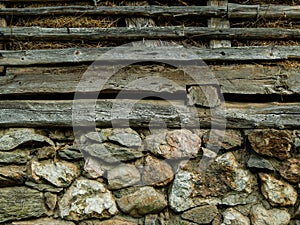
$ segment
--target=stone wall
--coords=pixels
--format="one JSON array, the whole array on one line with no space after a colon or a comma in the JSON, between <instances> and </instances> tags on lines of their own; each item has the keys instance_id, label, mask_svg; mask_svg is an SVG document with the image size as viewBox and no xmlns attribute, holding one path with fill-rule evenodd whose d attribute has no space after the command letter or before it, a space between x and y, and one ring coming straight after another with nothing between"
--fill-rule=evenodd
<instances>
[{"instance_id":1,"label":"stone wall","mask_svg":"<svg viewBox=\"0 0 300 225\"><path fill-rule=\"evenodd\" d=\"M300 224L300 212L298 196L300 185L300 132L280 130L227 130L223 142L209 138L209 130L161 130L153 131L125 129L100 129L95 132L81 133L79 140L74 141L73 130L21 129L0 129L0 224L23 225L130 225L138 224L153 225L186 225L190 224L237 225L271 225ZM222 146L219 151L213 150L212 146Z\"/></svg>"}]
</instances>

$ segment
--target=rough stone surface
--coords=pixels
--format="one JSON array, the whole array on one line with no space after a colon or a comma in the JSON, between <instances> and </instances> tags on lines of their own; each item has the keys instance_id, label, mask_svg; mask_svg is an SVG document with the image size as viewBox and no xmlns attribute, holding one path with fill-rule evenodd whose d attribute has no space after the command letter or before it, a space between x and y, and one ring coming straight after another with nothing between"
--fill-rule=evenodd
<instances>
[{"instance_id":1,"label":"rough stone surface","mask_svg":"<svg viewBox=\"0 0 300 225\"><path fill-rule=\"evenodd\" d=\"M247 170L242 167L237 161L233 153L229 152L217 157L216 161L223 171L223 175L225 175L225 183L234 190L237 191L244 191L248 193L250 193L252 190L256 180L253 174L252 174Z\"/></svg>"},{"instance_id":2,"label":"rough stone surface","mask_svg":"<svg viewBox=\"0 0 300 225\"><path fill-rule=\"evenodd\" d=\"M73 222L69 221L65 221L58 219L45 218L41 218L41 219L32 220L22 221L18 221L12 222L12 224L10 225L76 225Z\"/></svg>"},{"instance_id":3,"label":"rough stone surface","mask_svg":"<svg viewBox=\"0 0 300 225\"><path fill-rule=\"evenodd\" d=\"M258 201L257 192L249 193L253 184L249 181L253 179L253 175L248 172L238 164L232 164L232 162L237 162L233 159L227 162L228 167L222 165L226 157L220 156L219 162L214 162L208 167L206 171L197 170L198 164L190 161L186 167L180 169L176 174L169 193L169 206L176 212L181 212L194 207L206 204L213 204L217 205L220 204L232 206L242 204L252 203ZM232 172L229 172L230 168L234 168ZM241 175L245 176L238 180Z\"/></svg>"},{"instance_id":4,"label":"rough stone surface","mask_svg":"<svg viewBox=\"0 0 300 225\"><path fill-rule=\"evenodd\" d=\"M45 192L49 192L58 193L63 191L63 188L59 188L52 186L54 185L46 184L38 184L30 181L26 181L25 184L27 186L39 191Z\"/></svg>"},{"instance_id":5,"label":"rough stone surface","mask_svg":"<svg viewBox=\"0 0 300 225\"><path fill-rule=\"evenodd\" d=\"M261 205L257 205L253 206L250 212L251 222L252 225L288 225L290 221L290 215L286 210L276 209L267 210Z\"/></svg>"},{"instance_id":6,"label":"rough stone surface","mask_svg":"<svg viewBox=\"0 0 300 225\"><path fill-rule=\"evenodd\" d=\"M110 220L106 220L102 221L96 220L80 222L79 225L138 225L138 223L133 223L135 222L128 221L124 219L108 219Z\"/></svg>"},{"instance_id":7,"label":"rough stone surface","mask_svg":"<svg viewBox=\"0 0 300 225\"><path fill-rule=\"evenodd\" d=\"M286 160L282 165L280 170L279 171L281 176L287 180L288 181L292 183L299 183L300 181L300 160L295 158L291 158L291 159Z\"/></svg>"},{"instance_id":8,"label":"rough stone surface","mask_svg":"<svg viewBox=\"0 0 300 225\"><path fill-rule=\"evenodd\" d=\"M146 140L147 149L153 153L157 155L163 156L164 158L171 159L175 159L187 157L188 158L194 158L197 156L200 149L201 139L195 134L190 131L185 129L181 129L159 134L154 134L147 137Z\"/></svg>"},{"instance_id":9,"label":"rough stone surface","mask_svg":"<svg viewBox=\"0 0 300 225\"><path fill-rule=\"evenodd\" d=\"M35 217L40 217L46 215L47 211L44 202L44 198L43 194L35 190L29 188L21 187L13 187L9 188L0 188L0 222L12 220L17 220L30 218Z\"/></svg>"},{"instance_id":10,"label":"rough stone surface","mask_svg":"<svg viewBox=\"0 0 300 225\"><path fill-rule=\"evenodd\" d=\"M206 146L212 145L213 146L219 146L222 148L220 149L228 150L235 149L241 147L243 142L243 138L240 131L236 130L226 130L224 136L223 135L223 133L220 133L225 131L215 131L213 132L217 132L213 135L210 134L211 131L209 130L204 134L203 138L203 142L205 145ZM223 136L223 139L220 139L220 135L221 137Z\"/></svg>"},{"instance_id":11,"label":"rough stone surface","mask_svg":"<svg viewBox=\"0 0 300 225\"><path fill-rule=\"evenodd\" d=\"M65 146L63 149L59 150L57 154L58 154L59 157L65 160L70 160L70 161L74 160L78 160L83 159L83 156L80 150L74 146Z\"/></svg>"},{"instance_id":12,"label":"rough stone surface","mask_svg":"<svg viewBox=\"0 0 300 225\"><path fill-rule=\"evenodd\" d=\"M185 212L181 215L182 218L199 224L207 224L211 222L217 216L218 212L218 210L216 206L214 205L204 205L206 206L202 206L194 208Z\"/></svg>"},{"instance_id":13,"label":"rough stone surface","mask_svg":"<svg viewBox=\"0 0 300 225\"><path fill-rule=\"evenodd\" d=\"M19 128L17 129L13 128L8 130L4 135L0 137L0 151L7 151L12 150L21 145L24 144L31 142L36 142L45 143L49 145L54 146L54 144L52 140L42 135L38 134L36 134L34 129L23 128Z\"/></svg>"},{"instance_id":14,"label":"rough stone surface","mask_svg":"<svg viewBox=\"0 0 300 225\"><path fill-rule=\"evenodd\" d=\"M44 195L45 199L45 202L47 206L50 210L54 210L56 206L57 200L57 195L54 194L50 192L46 192Z\"/></svg>"},{"instance_id":15,"label":"rough stone surface","mask_svg":"<svg viewBox=\"0 0 300 225\"><path fill-rule=\"evenodd\" d=\"M108 139L111 141L116 142L121 145L123 146L130 147L141 147L142 143L142 141L140 137L137 132L130 128L126 128L128 129L113 129L113 130L110 136L108 136Z\"/></svg>"},{"instance_id":16,"label":"rough stone surface","mask_svg":"<svg viewBox=\"0 0 300 225\"><path fill-rule=\"evenodd\" d=\"M64 219L77 221L85 219L98 218L100 219L105 218L109 218L118 213L116 205L111 193L105 188L103 184L97 181L85 179L80 179L75 181L72 185L66 192L63 197L59 202L59 213L60 217Z\"/></svg>"},{"instance_id":17,"label":"rough stone surface","mask_svg":"<svg viewBox=\"0 0 300 225\"><path fill-rule=\"evenodd\" d=\"M189 105L195 105L207 107L215 107L221 104L220 97L219 98L218 88L217 88L214 86L204 85L200 86L196 85L198 86L193 86L189 87L188 92L188 101Z\"/></svg>"},{"instance_id":18,"label":"rough stone surface","mask_svg":"<svg viewBox=\"0 0 300 225\"><path fill-rule=\"evenodd\" d=\"M30 155L30 150L26 150L22 149L23 150L4 151L0 151L0 163L7 164L26 164L29 159Z\"/></svg>"},{"instance_id":19,"label":"rough stone surface","mask_svg":"<svg viewBox=\"0 0 300 225\"><path fill-rule=\"evenodd\" d=\"M170 165L164 161L161 161L151 156L147 156L145 159L145 163L143 169L143 173L142 177L144 185L157 186L163 186L167 184L173 180L174 176L173 170L172 169Z\"/></svg>"},{"instance_id":20,"label":"rough stone surface","mask_svg":"<svg viewBox=\"0 0 300 225\"><path fill-rule=\"evenodd\" d=\"M250 225L250 221L248 217L245 216L236 210L232 208L228 208L230 209L227 209L222 213L223 217L223 223L220 225Z\"/></svg>"},{"instance_id":21,"label":"rough stone surface","mask_svg":"<svg viewBox=\"0 0 300 225\"><path fill-rule=\"evenodd\" d=\"M254 170L264 170L275 171L275 170L272 164L267 160L260 156L255 155L251 155L248 161L247 162L247 167Z\"/></svg>"},{"instance_id":22,"label":"rough stone surface","mask_svg":"<svg viewBox=\"0 0 300 225\"><path fill-rule=\"evenodd\" d=\"M56 153L56 151L54 147L52 146L45 146L41 148L38 148L36 152L37 154L38 159L40 160L51 159L55 157Z\"/></svg>"},{"instance_id":23,"label":"rough stone surface","mask_svg":"<svg viewBox=\"0 0 300 225\"><path fill-rule=\"evenodd\" d=\"M0 167L0 187L5 187L17 185L21 185L25 183L27 176L26 171L26 167L24 166L20 166L8 165L10 166L6 166Z\"/></svg>"},{"instance_id":24,"label":"rough stone surface","mask_svg":"<svg viewBox=\"0 0 300 225\"><path fill-rule=\"evenodd\" d=\"M110 170L108 170L107 174L108 184L108 188L114 190L132 186L138 184L140 184L141 179L140 178L140 173L138 169L133 165L128 165L124 164L116 167Z\"/></svg>"},{"instance_id":25,"label":"rough stone surface","mask_svg":"<svg viewBox=\"0 0 300 225\"><path fill-rule=\"evenodd\" d=\"M258 153L259 154L274 157L282 160L286 159L290 157L291 146L292 140L291 136L288 131L280 130L269 129L266 129L262 130L257 130L249 133L248 135L248 139L254 151Z\"/></svg>"},{"instance_id":26,"label":"rough stone surface","mask_svg":"<svg viewBox=\"0 0 300 225\"><path fill-rule=\"evenodd\" d=\"M129 214L130 216L137 217L141 217L147 214L156 213L158 213L167 206L167 202L165 198L162 194L158 192L152 187L143 187L131 194L126 195L117 200L118 205L123 212Z\"/></svg>"},{"instance_id":27,"label":"rough stone surface","mask_svg":"<svg viewBox=\"0 0 300 225\"><path fill-rule=\"evenodd\" d=\"M295 189L289 184L283 181L279 180L278 180L271 175L267 174L260 173L259 176L261 180L261 189L262 193L267 200L273 205L286 206L293 205L296 203L297 197L297 193Z\"/></svg>"},{"instance_id":28,"label":"rough stone surface","mask_svg":"<svg viewBox=\"0 0 300 225\"><path fill-rule=\"evenodd\" d=\"M41 182L41 180L45 180L49 182L57 187L66 187L70 185L76 178L79 174L80 172L78 168L75 164L70 163L61 161L55 162L51 160L46 160L48 161L44 161L40 162L34 161L31 163L31 167L32 177L36 182Z\"/></svg>"}]
</instances>

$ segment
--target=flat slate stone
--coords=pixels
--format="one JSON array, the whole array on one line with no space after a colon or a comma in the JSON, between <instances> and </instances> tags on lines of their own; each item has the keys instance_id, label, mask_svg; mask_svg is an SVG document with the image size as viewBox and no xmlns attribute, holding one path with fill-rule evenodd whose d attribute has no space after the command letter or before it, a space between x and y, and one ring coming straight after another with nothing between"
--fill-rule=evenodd
<instances>
[{"instance_id":1,"label":"flat slate stone","mask_svg":"<svg viewBox=\"0 0 300 225\"><path fill-rule=\"evenodd\" d=\"M40 217L46 215L47 211L46 207L44 203L44 197L42 193L38 191L29 188L23 187L12 187L8 188L0 188L0 222L3 222L13 220L18 220L30 218L35 217Z\"/></svg>"}]
</instances>

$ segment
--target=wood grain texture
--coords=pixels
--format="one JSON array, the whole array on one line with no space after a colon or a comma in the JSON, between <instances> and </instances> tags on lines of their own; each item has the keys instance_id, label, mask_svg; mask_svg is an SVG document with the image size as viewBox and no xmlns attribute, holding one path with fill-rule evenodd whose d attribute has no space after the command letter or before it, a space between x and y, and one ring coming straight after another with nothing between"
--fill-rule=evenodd
<instances>
[{"instance_id":1,"label":"wood grain texture","mask_svg":"<svg viewBox=\"0 0 300 225\"><path fill-rule=\"evenodd\" d=\"M213 17L209 19L208 20L208 27L211 28L217 29L230 28L230 23L228 19L227 18ZM213 48L227 47L231 47L231 41L229 40L210 40L210 47ZM208 0L208 6L222 6L227 7L228 4L228 0Z\"/></svg>"},{"instance_id":2,"label":"wood grain texture","mask_svg":"<svg viewBox=\"0 0 300 225\"><path fill-rule=\"evenodd\" d=\"M143 100L136 102L131 110L128 110L134 102L127 100L98 100L93 107L94 115L89 108L86 108L87 105L93 105L93 100L84 100L75 101L78 110L76 116L76 126L91 126L95 124L103 127L112 126L111 121L114 121L114 125L121 126L126 126L127 121L133 127L147 128L152 118L156 119L161 117L168 127L176 128L189 127L197 127L196 122L200 120L201 129L210 127L212 119L216 124L225 122L221 120L224 110L215 110L213 120L210 115L210 110L203 108L197 108L198 115L195 117L191 110L196 108L192 108L185 106L181 101L155 101ZM0 127L72 127L72 113L73 101L0 101ZM226 127L243 129L254 128L266 128L297 129L300 125L300 103L269 103L255 104L251 103L247 104L243 103L225 103L225 107Z\"/></svg>"},{"instance_id":3,"label":"wood grain texture","mask_svg":"<svg viewBox=\"0 0 300 225\"><path fill-rule=\"evenodd\" d=\"M112 7L108 6L101 6L97 7L91 6L55 6L49 7L27 8L5 8L0 10L0 16L33 16L37 15L41 16L60 15L76 15L80 14L91 15L124 16L140 16L155 17L160 16L175 17L188 16L211 17L225 17L231 19L241 18L245 19L262 17L266 19L276 19L280 18L291 19L300 19L300 5L293 6L281 5L245 5L228 3L228 7L220 6L157 6L153 5L145 7L141 6L116 6Z\"/></svg>"},{"instance_id":4,"label":"wood grain texture","mask_svg":"<svg viewBox=\"0 0 300 225\"><path fill-rule=\"evenodd\" d=\"M286 69L280 66L273 66L251 65L214 66L209 67L215 79L213 80L209 74L202 74L199 85L219 85L220 89L223 94L248 94L252 95L257 94L267 95L271 94L286 95L300 94L300 68L296 67L290 69ZM39 96L47 94L61 94L61 98L65 94L76 92L76 88L83 76L88 76L92 80L98 80L103 78L98 74L107 69L98 67L94 69L95 73L87 73L87 66L73 66L71 67L46 67L8 68L7 72L7 76L0 77L0 96L10 95L15 96L34 95ZM190 74L186 74L181 70L177 68L167 68L159 65L145 66L132 65L117 72L109 79L101 89L98 86L94 91L99 92L100 90L104 93L117 93L121 91L134 92L173 93L182 93L184 96L188 87L197 84ZM168 81L168 85L162 82L162 81ZM161 78L161 82L156 82ZM86 86L86 91L90 88ZM171 80L174 84L170 84Z\"/></svg>"},{"instance_id":5,"label":"wood grain texture","mask_svg":"<svg viewBox=\"0 0 300 225\"><path fill-rule=\"evenodd\" d=\"M198 38L207 39L252 40L300 40L300 29L268 28L221 28L219 29L203 27L191 27L169 26L167 27L154 27L132 28L123 27L111 28L49 28L33 27L11 28L0 28L0 41L61 41L98 41L102 40L111 41L123 39L124 40L143 40L143 38L148 39L169 39Z\"/></svg>"},{"instance_id":6,"label":"wood grain texture","mask_svg":"<svg viewBox=\"0 0 300 225\"><path fill-rule=\"evenodd\" d=\"M181 46L175 47L167 46L169 47L149 47L145 48L123 47L118 47L117 49L109 48L73 48L42 50L30 50L8 51L0 51L0 66L21 66L44 65L48 65L72 63L73 64L94 62L96 60L109 64L120 62L137 62L148 61L171 62L183 62L187 63L202 60L207 61L228 62L237 61L235 62L248 61L267 61L293 59L300 59L300 46L276 46L244 47L220 48L213 49L201 48L189 48L187 49ZM189 52L192 54L182 54L182 52Z\"/></svg>"}]
</instances>

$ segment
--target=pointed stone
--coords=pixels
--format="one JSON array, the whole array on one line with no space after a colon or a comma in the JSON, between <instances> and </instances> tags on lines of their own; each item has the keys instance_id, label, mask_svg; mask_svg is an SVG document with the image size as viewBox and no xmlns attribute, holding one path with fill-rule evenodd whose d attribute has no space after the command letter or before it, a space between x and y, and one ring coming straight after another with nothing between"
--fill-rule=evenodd
<instances>
[{"instance_id":1,"label":"pointed stone","mask_svg":"<svg viewBox=\"0 0 300 225\"><path fill-rule=\"evenodd\" d=\"M202 206L194 208L184 212L181 216L184 219L194 222L198 224L208 224L212 222L214 218L218 215L218 210L216 206L214 205L204 205L206 206Z\"/></svg>"}]
</instances>

